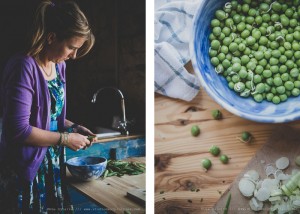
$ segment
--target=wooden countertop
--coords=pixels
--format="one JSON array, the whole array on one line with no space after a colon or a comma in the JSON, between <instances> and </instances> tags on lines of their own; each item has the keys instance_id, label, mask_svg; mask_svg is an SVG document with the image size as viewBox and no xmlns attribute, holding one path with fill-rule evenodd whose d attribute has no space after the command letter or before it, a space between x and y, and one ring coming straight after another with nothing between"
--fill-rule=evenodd
<instances>
[{"instance_id":1,"label":"wooden countertop","mask_svg":"<svg viewBox=\"0 0 300 214\"><path fill-rule=\"evenodd\" d=\"M69 184L93 200L93 201L102 205L106 208L109 213L118 213L123 214L125 210L129 211L133 214L140 214L145 213L145 208L134 201L126 197L128 191L134 189L145 189L145 173L138 175L131 176L127 175L120 177L114 176L103 179L99 179L88 182L83 182L73 179L67 169L67 179ZM126 159L126 161L136 161L145 163L145 157L135 157Z\"/></svg>"},{"instance_id":2,"label":"wooden countertop","mask_svg":"<svg viewBox=\"0 0 300 214\"><path fill-rule=\"evenodd\" d=\"M267 140L270 136L270 132L281 124L273 124L259 123L237 117L224 109L209 97L202 87L200 91L195 99L190 102L181 101L156 94L155 99L155 209L155 213L170 213L174 214L179 213L209 213L213 206L246 165L256 152ZM222 153L228 155L230 158L229 164L225 165L220 162L217 157L213 157L208 151L212 145L219 146ZM243 131L248 131L252 133L254 138L251 144L246 144L242 143L237 139ZM207 157L212 161L213 165L211 169L206 172L202 169L201 160ZM213 120L210 111L214 109L219 109L223 115L223 120ZM192 137L190 130L193 125L198 125L201 130L200 136ZM287 124L293 127L300 128L300 122L297 121Z\"/></svg>"},{"instance_id":3,"label":"wooden countertop","mask_svg":"<svg viewBox=\"0 0 300 214\"><path fill-rule=\"evenodd\" d=\"M122 140L133 139L143 137L145 136L141 134L134 134L132 135L127 136L125 135L121 135L117 136L109 137L98 138L96 142L94 143L103 143L110 142L116 140Z\"/></svg>"}]
</instances>

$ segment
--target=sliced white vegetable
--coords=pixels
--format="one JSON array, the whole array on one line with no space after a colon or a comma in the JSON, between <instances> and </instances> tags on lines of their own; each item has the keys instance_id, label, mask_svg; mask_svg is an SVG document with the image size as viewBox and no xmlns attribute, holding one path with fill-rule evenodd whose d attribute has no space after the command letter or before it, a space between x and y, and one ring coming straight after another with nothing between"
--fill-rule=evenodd
<instances>
[{"instance_id":1,"label":"sliced white vegetable","mask_svg":"<svg viewBox=\"0 0 300 214\"><path fill-rule=\"evenodd\" d=\"M270 196L274 197L275 196L281 196L282 194L282 190L280 189L274 189L276 190L272 190L270 193Z\"/></svg>"},{"instance_id":2,"label":"sliced white vegetable","mask_svg":"<svg viewBox=\"0 0 300 214\"><path fill-rule=\"evenodd\" d=\"M281 197L279 196L272 196L274 197L269 197L269 199L268 199L270 202L279 201L281 200Z\"/></svg>"},{"instance_id":3,"label":"sliced white vegetable","mask_svg":"<svg viewBox=\"0 0 300 214\"><path fill-rule=\"evenodd\" d=\"M265 169L266 175L268 177L272 175L274 175L275 171L276 173L276 168L270 164L268 165L267 165Z\"/></svg>"},{"instance_id":4,"label":"sliced white vegetable","mask_svg":"<svg viewBox=\"0 0 300 214\"><path fill-rule=\"evenodd\" d=\"M255 184L253 182L246 178L242 178L239 182L239 189L242 194L246 197L248 197L252 196L255 189Z\"/></svg>"},{"instance_id":5,"label":"sliced white vegetable","mask_svg":"<svg viewBox=\"0 0 300 214\"><path fill-rule=\"evenodd\" d=\"M254 196L249 202L250 208L254 211L259 211L263 209L263 203L261 201L257 201L257 200Z\"/></svg>"},{"instance_id":6,"label":"sliced white vegetable","mask_svg":"<svg viewBox=\"0 0 300 214\"><path fill-rule=\"evenodd\" d=\"M250 178L251 179L255 181L258 181L259 177L259 175L257 171L255 170L251 170L247 171L244 175L244 177Z\"/></svg>"},{"instance_id":7,"label":"sliced white vegetable","mask_svg":"<svg viewBox=\"0 0 300 214\"><path fill-rule=\"evenodd\" d=\"M266 188L263 187L258 190L256 195L255 196L258 200L263 202L264 201L268 200L270 196L270 190Z\"/></svg>"},{"instance_id":8,"label":"sliced white vegetable","mask_svg":"<svg viewBox=\"0 0 300 214\"><path fill-rule=\"evenodd\" d=\"M286 169L289 165L289 159L286 157L282 157L280 158L277 160L276 160L275 164L278 169Z\"/></svg>"},{"instance_id":9,"label":"sliced white vegetable","mask_svg":"<svg viewBox=\"0 0 300 214\"><path fill-rule=\"evenodd\" d=\"M279 189L278 188L279 181L275 179L266 178L268 179L264 179L261 185L262 188L265 188L270 190L271 191L275 189Z\"/></svg>"},{"instance_id":10,"label":"sliced white vegetable","mask_svg":"<svg viewBox=\"0 0 300 214\"><path fill-rule=\"evenodd\" d=\"M286 174L282 173L283 174L280 174L275 178L282 181L287 180L292 176Z\"/></svg>"}]
</instances>

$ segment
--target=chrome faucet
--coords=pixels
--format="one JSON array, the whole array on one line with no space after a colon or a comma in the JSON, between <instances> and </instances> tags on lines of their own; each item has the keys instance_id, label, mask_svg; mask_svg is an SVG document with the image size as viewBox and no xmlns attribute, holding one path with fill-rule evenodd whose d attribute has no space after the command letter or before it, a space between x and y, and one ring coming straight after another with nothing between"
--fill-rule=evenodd
<instances>
[{"instance_id":1,"label":"chrome faucet","mask_svg":"<svg viewBox=\"0 0 300 214\"><path fill-rule=\"evenodd\" d=\"M91 101L92 103L96 103L96 100L97 96L99 93L100 92L107 89L111 89L117 91L118 93L121 97L121 107L123 116L122 120L119 121L117 127L117 129L121 130L121 133L125 135L129 135L128 126L129 122L126 118L125 105L125 100L123 94L118 88L112 87L104 87L99 89L95 92Z\"/></svg>"}]
</instances>

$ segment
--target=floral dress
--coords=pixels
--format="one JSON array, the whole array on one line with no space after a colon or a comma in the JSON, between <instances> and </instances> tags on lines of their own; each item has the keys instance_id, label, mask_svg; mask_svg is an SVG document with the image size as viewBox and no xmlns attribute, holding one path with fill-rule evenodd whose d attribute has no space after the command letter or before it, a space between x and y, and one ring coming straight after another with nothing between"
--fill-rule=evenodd
<instances>
[{"instance_id":1,"label":"floral dress","mask_svg":"<svg viewBox=\"0 0 300 214\"><path fill-rule=\"evenodd\" d=\"M0 189L13 193L9 195L17 195L17 202L15 203L13 197L9 199L5 198L7 202L15 205L13 209L11 204L9 209L2 210L2 213L73 213L73 207L72 207L64 179L65 179L65 148L61 146L51 146L50 145L35 177L31 183L18 178L13 170L6 170L5 174L0 175ZM58 71L58 67L56 66L57 77L47 83L51 98L51 118L50 131L57 131L57 117L61 114L64 103L64 88ZM10 175L10 179L5 179L5 175Z\"/></svg>"}]
</instances>

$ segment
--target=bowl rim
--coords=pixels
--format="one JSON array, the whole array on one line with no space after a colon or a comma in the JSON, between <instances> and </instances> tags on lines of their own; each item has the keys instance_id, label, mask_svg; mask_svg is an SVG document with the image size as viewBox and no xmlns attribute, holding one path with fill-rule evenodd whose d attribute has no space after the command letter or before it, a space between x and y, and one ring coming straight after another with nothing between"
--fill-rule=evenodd
<instances>
[{"instance_id":1,"label":"bowl rim","mask_svg":"<svg viewBox=\"0 0 300 214\"><path fill-rule=\"evenodd\" d=\"M67 160L66 161L66 165L71 166L80 167L93 166L102 165L106 163L107 163L107 158L100 156L80 156L78 157L74 157ZM99 158L103 159L103 162L95 164L78 165L75 165L69 162L77 159L81 159L79 158Z\"/></svg>"},{"instance_id":2,"label":"bowl rim","mask_svg":"<svg viewBox=\"0 0 300 214\"><path fill-rule=\"evenodd\" d=\"M238 111L238 110L221 99L216 98L214 93L210 90L209 91L209 86L205 81L202 76L201 77L200 71L197 65L197 61L195 51L194 45L196 29L197 27L197 22L196 22L199 18L200 13L200 9L208 0L202 0L204 1L200 1L195 14L193 17L192 23L192 27L190 37L189 48L190 56L194 72L200 81L200 86L205 89L205 90L211 98L225 109L237 116L253 121L257 122L268 123L284 123L294 121L300 118L300 111L288 115L280 116L267 116L261 115L259 116L245 112Z\"/></svg>"}]
</instances>

